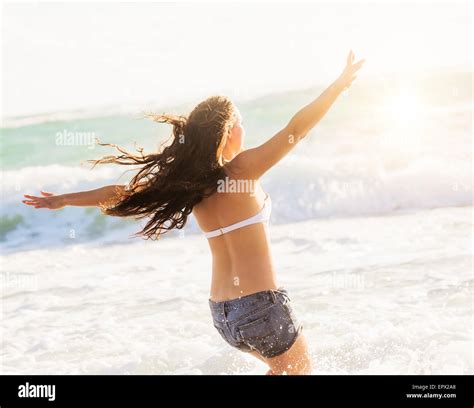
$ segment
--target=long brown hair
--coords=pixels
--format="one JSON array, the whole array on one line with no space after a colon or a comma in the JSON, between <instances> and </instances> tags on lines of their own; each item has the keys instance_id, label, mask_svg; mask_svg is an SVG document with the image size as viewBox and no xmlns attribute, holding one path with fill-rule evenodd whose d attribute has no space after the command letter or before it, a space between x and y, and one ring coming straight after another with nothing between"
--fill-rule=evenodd
<instances>
[{"instance_id":1,"label":"long brown hair","mask_svg":"<svg viewBox=\"0 0 474 408\"><path fill-rule=\"evenodd\" d=\"M122 154L103 157L98 160L90 160L95 164L114 163L122 165L137 165L141 166L118 200L100 205L106 215L125 217L133 216L138 219L148 218L146 225L137 235L141 235L148 239L157 239L163 234L175 228L180 229L184 227L195 205L216 191L219 180L225 178L223 151L228 133L231 129L235 120L233 104L226 96L212 96L198 104L188 116L168 114L150 114L146 116L159 123L166 123L172 125L172 142L157 153L143 154L143 149L137 149L138 154L132 154L115 145L104 143L99 144L116 148Z\"/></svg>"}]
</instances>

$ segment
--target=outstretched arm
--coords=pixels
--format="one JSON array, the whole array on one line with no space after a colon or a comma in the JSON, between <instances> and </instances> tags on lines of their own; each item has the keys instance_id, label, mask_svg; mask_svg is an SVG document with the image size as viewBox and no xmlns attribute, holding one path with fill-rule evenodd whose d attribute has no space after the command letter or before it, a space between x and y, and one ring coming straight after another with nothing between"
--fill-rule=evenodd
<instances>
[{"instance_id":1,"label":"outstretched arm","mask_svg":"<svg viewBox=\"0 0 474 408\"><path fill-rule=\"evenodd\" d=\"M321 119L325 115L342 91L349 87L354 79L356 78L355 74L361 67L365 60L354 63L354 55L351 50L346 60L346 65L342 73L319 97L296 113L285 127L264 143L258 147L246 150L235 157L235 163L240 172L245 178L258 179L269 169L280 161L285 155L289 153L298 142L303 139L306 135Z\"/></svg>"},{"instance_id":2,"label":"outstretched arm","mask_svg":"<svg viewBox=\"0 0 474 408\"><path fill-rule=\"evenodd\" d=\"M350 86L356 77L355 73L361 68L365 60L354 63L354 53L350 50L346 63L346 67L340 76L315 100L300 110L293 116L288 125L292 133L297 140L302 139L322 118L327 112L341 93Z\"/></svg>"},{"instance_id":3,"label":"outstretched arm","mask_svg":"<svg viewBox=\"0 0 474 408\"><path fill-rule=\"evenodd\" d=\"M109 185L94 190L72 193L57 195L50 193L41 191L42 197L27 195L23 196L27 199L22 201L25 204L38 208L59 209L68 206L98 206L102 203L107 202L116 198L118 199L125 189L125 185Z\"/></svg>"}]
</instances>

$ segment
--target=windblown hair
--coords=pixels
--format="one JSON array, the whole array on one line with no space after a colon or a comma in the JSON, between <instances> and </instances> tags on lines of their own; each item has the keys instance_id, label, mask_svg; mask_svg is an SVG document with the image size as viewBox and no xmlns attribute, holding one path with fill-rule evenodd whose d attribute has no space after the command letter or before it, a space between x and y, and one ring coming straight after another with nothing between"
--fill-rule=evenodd
<instances>
[{"instance_id":1,"label":"windblown hair","mask_svg":"<svg viewBox=\"0 0 474 408\"><path fill-rule=\"evenodd\" d=\"M223 151L228 135L235 121L234 109L231 101L226 96L213 96L198 104L188 116L165 114L150 114L146 116L159 123L166 123L172 125L172 142L156 153L144 154L142 148L137 149L138 154L132 154L114 144L98 143L102 145L115 147L121 154L104 157L98 160L90 160L95 168L96 164L113 163L124 165L139 166L139 170L117 200L102 204L102 211L108 215L124 217L147 218L147 222L143 229L135 235L140 235L148 239L157 239L163 234L175 228L180 229L184 227L195 205L215 192L218 186L218 181L225 178Z\"/></svg>"}]
</instances>

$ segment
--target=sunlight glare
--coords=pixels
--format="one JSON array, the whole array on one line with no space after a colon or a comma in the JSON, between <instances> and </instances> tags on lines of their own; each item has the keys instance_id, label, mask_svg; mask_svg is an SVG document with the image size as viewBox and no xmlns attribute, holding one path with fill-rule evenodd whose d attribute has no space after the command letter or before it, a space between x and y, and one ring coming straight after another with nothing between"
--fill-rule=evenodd
<instances>
[{"instance_id":1,"label":"sunlight glare","mask_svg":"<svg viewBox=\"0 0 474 408\"><path fill-rule=\"evenodd\" d=\"M401 125L413 124L417 120L421 114L421 104L418 97L415 92L408 90L402 90L389 102L388 106L388 110L394 121Z\"/></svg>"}]
</instances>

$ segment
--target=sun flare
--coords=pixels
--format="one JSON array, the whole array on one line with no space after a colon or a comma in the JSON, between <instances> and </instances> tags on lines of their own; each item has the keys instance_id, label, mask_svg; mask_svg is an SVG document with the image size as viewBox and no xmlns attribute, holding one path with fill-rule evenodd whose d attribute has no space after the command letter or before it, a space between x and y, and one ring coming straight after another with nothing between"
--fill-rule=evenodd
<instances>
[{"instance_id":1,"label":"sun flare","mask_svg":"<svg viewBox=\"0 0 474 408\"><path fill-rule=\"evenodd\" d=\"M387 118L386 125L386 130L379 135L379 143L385 147L391 150L393 154L404 153L416 153L422 146L423 131L425 124L425 119L424 115L426 112L422 101L415 89L407 88L402 88L387 99L384 105L384 110Z\"/></svg>"},{"instance_id":2,"label":"sun flare","mask_svg":"<svg viewBox=\"0 0 474 408\"><path fill-rule=\"evenodd\" d=\"M417 120L421 116L422 108L421 103L418 96L415 92L408 90L402 90L389 101L387 109L389 113L396 122L402 125L411 124Z\"/></svg>"}]
</instances>

